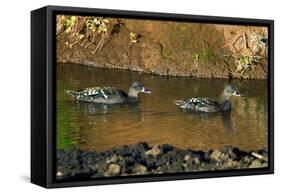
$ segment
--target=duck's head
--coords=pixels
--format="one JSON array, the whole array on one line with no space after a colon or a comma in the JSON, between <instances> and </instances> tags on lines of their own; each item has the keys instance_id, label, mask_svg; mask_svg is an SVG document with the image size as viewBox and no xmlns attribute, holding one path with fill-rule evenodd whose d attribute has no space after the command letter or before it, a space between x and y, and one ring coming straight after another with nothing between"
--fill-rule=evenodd
<instances>
[{"instance_id":1,"label":"duck's head","mask_svg":"<svg viewBox=\"0 0 281 194\"><path fill-rule=\"evenodd\" d=\"M234 86L230 84L228 84L224 89L223 94L223 98L230 98L232 96L240 96L240 94L235 86Z\"/></svg>"},{"instance_id":2,"label":"duck's head","mask_svg":"<svg viewBox=\"0 0 281 194\"><path fill-rule=\"evenodd\" d=\"M134 82L129 89L129 91L128 95L132 97L138 97L138 94L141 93L151 93L151 91L149 89L145 88L143 84L139 82Z\"/></svg>"}]
</instances>

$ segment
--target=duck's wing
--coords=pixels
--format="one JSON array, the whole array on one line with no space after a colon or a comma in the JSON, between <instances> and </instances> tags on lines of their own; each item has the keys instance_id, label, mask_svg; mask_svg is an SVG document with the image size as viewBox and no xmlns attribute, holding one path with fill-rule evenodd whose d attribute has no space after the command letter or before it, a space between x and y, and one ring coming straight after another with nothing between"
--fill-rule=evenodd
<instances>
[{"instance_id":1,"label":"duck's wing","mask_svg":"<svg viewBox=\"0 0 281 194\"><path fill-rule=\"evenodd\" d=\"M216 101L216 100L209 98L201 98L199 103L198 104L196 108L197 111L206 112L216 112L220 111L220 106L219 102Z\"/></svg>"},{"instance_id":2,"label":"duck's wing","mask_svg":"<svg viewBox=\"0 0 281 194\"><path fill-rule=\"evenodd\" d=\"M115 96L125 95L126 93L119 89L114 87L90 87L92 88L88 88L81 90L77 91L79 95L79 98L84 97L89 97L98 98L109 99Z\"/></svg>"},{"instance_id":3,"label":"duck's wing","mask_svg":"<svg viewBox=\"0 0 281 194\"><path fill-rule=\"evenodd\" d=\"M191 99L179 100L175 101L175 104L179 106L180 108L194 111L211 112L215 112L219 111L220 107L220 105L216 100L209 98L189 98Z\"/></svg>"}]
</instances>

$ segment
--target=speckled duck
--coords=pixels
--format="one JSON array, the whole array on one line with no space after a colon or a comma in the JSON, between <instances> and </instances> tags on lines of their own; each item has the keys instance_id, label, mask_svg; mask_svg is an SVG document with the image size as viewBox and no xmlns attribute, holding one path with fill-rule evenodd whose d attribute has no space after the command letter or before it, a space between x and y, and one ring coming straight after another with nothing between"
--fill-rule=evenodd
<instances>
[{"instance_id":1,"label":"speckled duck","mask_svg":"<svg viewBox=\"0 0 281 194\"><path fill-rule=\"evenodd\" d=\"M139 97L139 93L151 93L150 89L145 88L143 84L139 82L134 82L129 89L129 90L128 94L122 90L115 87L92 87L74 91L72 90L65 90L65 93L69 94L74 97L75 101L80 101L97 103L106 104L118 104L131 103L135 103L140 101Z\"/></svg>"},{"instance_id":2,"label":"speckled duck","mask_svg":"<svg viewBox=\"0 0 281 194\"><path fill-rule=\"evenodd\" d=\"M224 89L222 93L222 99L221 101L217 101L213 99L209 98L193 98L182 100L176 100L174 101L176 105L183 109L191 111L202 112L217 112L226 111L231 109L231 96L240 96L240 95L235 86L228 84Z\"/></svg>"}]
</instances>

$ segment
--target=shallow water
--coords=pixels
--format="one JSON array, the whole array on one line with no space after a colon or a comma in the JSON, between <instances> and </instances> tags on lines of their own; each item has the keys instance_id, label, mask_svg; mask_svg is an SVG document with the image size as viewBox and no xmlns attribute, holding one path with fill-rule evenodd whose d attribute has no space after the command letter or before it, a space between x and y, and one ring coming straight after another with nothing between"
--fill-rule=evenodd
<instances>
[{"instance_id":1,"label":"shallow water","mask_svg":"<svg viewBox=\"0 0 281 194\"><path fill-rule=\"evenodd\" d=\"M80 65L66 64L57 64L57 147L64 149L75 147L89 151L95 150L102 151L118 146L137 143L141 141L145 141L152 145L169 143L181 148L187 148L199 150L205 150L218 148L225 145L229 145L236 146L245 150L252 150L256 149L267 148L268 127L267 80L262 80L246 81L234 80L233 82L243 97L232 97L232 109L230 112L210 114L195 114L183 111L173 104L173 100L194 97L210 97L218 99L224 87L228 80L224 79L195 79L180 77L169 77L149 75L130 71L121 71L89 67ZM137 105L125 105L109 106L101 105L97 106L89 103L74 103L70 96L66 95L63 91L67 89L78 89L95 86L114 86L127 91L131 83L137 80L141 82L153 92L150 94L140 94L141 102Z\"/></svg>"}]
</instances>

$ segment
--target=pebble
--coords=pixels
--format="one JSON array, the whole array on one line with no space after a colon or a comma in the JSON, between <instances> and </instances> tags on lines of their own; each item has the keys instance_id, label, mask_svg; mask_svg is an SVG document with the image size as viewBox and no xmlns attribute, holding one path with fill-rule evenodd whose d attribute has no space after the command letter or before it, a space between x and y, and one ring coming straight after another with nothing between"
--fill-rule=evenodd
<instances>
[{"instance_id":1,"label":"pebble","mask_svg":"<svg viewBox=\"0 0 281 194\"><path fill-rule=\"evenodd\" d=\"M153 146L152 149L149 150L145 152L145 155L150 155L155 157L161 153L161 151L158 146Z\"/></svg>"},{"instance_id":2,"label":"pebble","mask_svg":"<svg viewBox=\"0 0 281 194\"><path fill-rule=\"evenodd\" d=\"M121 171L121 167L117 164L110 164L109 169L103 174L106 176L114 176L119 175L120 171Z\"/></svg>"},{"instance_id":3,"label":"pebble","mask_svg":"<svg viewBox=\"0 0 281 194\"><path fill-rule=\"evenodd\" d=\"M146 174L147 172L147 168L143 165L138 165L134 167L132 171L134 174Z\"/></svg>"},{"instance_id":4,"label":"pebble","mask_svg":"<svg viewBox=\"0 0 281 194\"><path fill-rule=\"evenodd\" d=\"M259 168L263 166L261 161L257 159L253 161L249 167L250 168Z\"/></svg>"}]
</instances>

